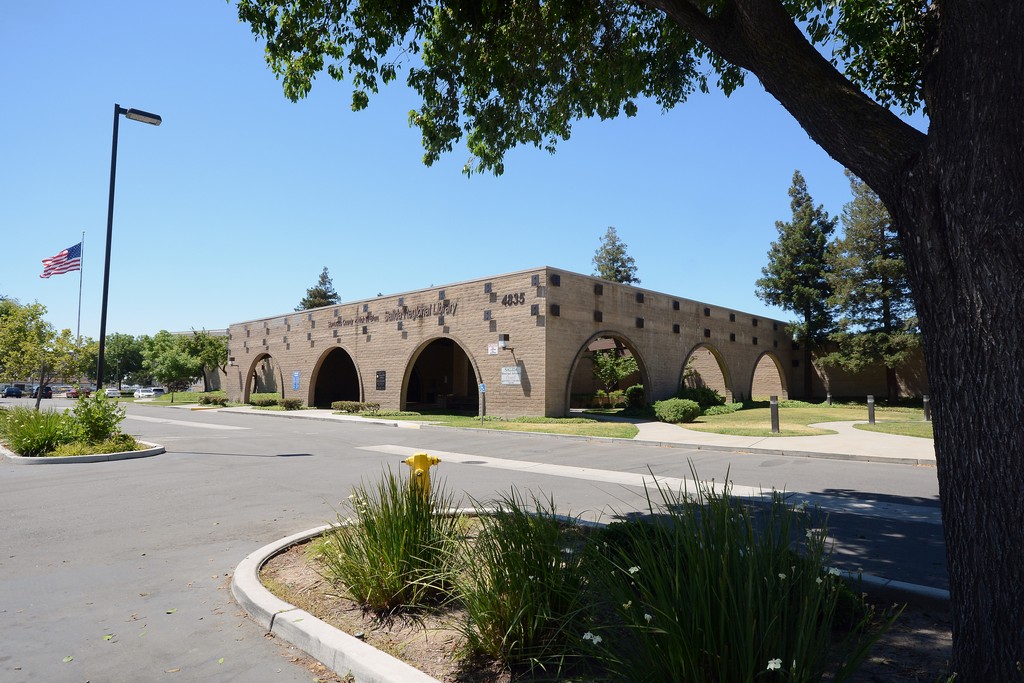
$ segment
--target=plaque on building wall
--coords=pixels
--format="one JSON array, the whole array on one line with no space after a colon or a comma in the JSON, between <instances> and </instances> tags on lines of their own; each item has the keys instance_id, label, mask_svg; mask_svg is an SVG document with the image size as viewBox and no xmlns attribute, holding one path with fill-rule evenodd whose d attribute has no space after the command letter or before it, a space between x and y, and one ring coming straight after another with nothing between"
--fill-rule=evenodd
<instances>
[{"instance_id":1,"label":"plaque on building wall","mask_svg":"<svg viewBox=\"0 0 1024 683\"><path fill-rule=\"evenodd\" d=\"M386 371L382 370L378 370L376 373L376 390L381 391L386 390Z\"/></svg>"},{"instance_id":2,"label":"plaque on building wall","mask_svg":"<svg viewBox=\"0 0 1024 683\"><path fill-rule=\"evenodd\" d=\"M487 355L498 355L499 351L499 345L496 343L489 343L487 347Z\"/></svg>"},{"instance_id":3,"label":"plaque on building wall","mask_svg":"<svg viewBox=\"0 0 1024 683\"><path fill-rule=\"evenodd\" d=\"M300 371L297 370L293 372L292 379L292 390L295 391L299 390L300 386Z\"/></svg>"},{"instance_id":4,"label":"plaque on building wall","mask_svg":"<svg viewBox=\"0 0 1024 683\"><path fill-rule=\"evenodd\" d=\"M521 367L517 365L515 366L503 366L501 369L501 385L521 385Z\"/></svg>"}]
</instances>

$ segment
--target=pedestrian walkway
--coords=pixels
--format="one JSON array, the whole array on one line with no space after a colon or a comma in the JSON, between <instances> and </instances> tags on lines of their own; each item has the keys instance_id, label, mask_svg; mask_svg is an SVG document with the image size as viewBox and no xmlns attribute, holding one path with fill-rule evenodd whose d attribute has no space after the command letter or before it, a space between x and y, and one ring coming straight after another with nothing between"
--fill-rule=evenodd
<instances>
[{"instance_id":1,"label":"pedestrian walkway","mask_svg":"<svg viewBox=\"0 0 1024 683\"><path fill-rule=\"evenodd\" d=\"M834 431L834 434L807 436L736 436L696 431L677 425L654 421L642 421L634 419L620 419L635 424L639 430L633 441L699 449L739 451L772 455L881 462L896 464L935 466L934 441L930 439L866 431L853 427L859 422L830 422L811 425L818 428ZM246 406L220 409L227 412L253 414L283 418L372 422L407 428L430 427L429 420L417 421L393 420L342 415L326 410L278 411L258 410Z\"/></svg>"},{"instance_id":2,"label":"pedestrian walkway","mask_svg":"<svg viewBox=\"0 0 1024 683\"><path fill-rule=\"evenodd\" d=\"M637 440L684 444L689 446L795 456L888 462L896 464L935 465L934 441L930 439L868 431L853 427L859 422L832 422L815 424L810 426L837 432L833 434L806 436L734 436L693 430L677 425L659 422L637 422L638 431Z\"/></svg>"}]
</instances>

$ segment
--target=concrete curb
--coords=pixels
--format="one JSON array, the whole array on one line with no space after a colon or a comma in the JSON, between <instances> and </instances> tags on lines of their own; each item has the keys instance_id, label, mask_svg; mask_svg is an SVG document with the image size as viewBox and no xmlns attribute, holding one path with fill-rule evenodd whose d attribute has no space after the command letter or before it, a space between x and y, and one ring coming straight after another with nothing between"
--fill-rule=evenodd
<instances>
[{"instance_id":1,"label":"concrete curb","mask_svg":"<svg viewBox=\"0 0 1024 683\"><path fill-rule=\"evenodd\" d=\"M25 457L17 455L0 445L0 451L10 463L20 465L49 465L72 464L116 461L152 457L166 452L163 446L147 442L138 441L150 447L144 450L104 454L54 457Z\"/></svg>"},{"instance_id":2,"label":"concrete curb","mask_svg":"<svg viewBox=\"0 0 1024 683\"><path fill-rule=\"evenodd\" d=\"M260 569L272 558L294 546L320 536L334 525L324 525L285 538L260 548L244 558L235 569L231 585L232 594L241 606L270 633L282 638L341 675L351 674L357 683L441 683L430 676L278 598L265 588L259 578ZM948 604L950 594L945 590L844 571L846 579L882 596L890 596L898 600ZM599 522L574 521L589 526L604 526ZM477 509L461 509L454 512L479 513Z\"/></svg>"},{"instance_id":3,"label":"concrete curb","mask_svg":"<svg viewBox=\"0 0 1024 683\"><path fill-rule=\"evenodd\" d=\"M267 545L250 554L236 567L231 584L232 593L241 606L270 633L282 638L302 650L339 674L351 674L358 683L440 683L440 681L352 636L340 631L303 610L281 600L269 592L260 582L259 570L269 559L293 546L322 534L331 525L325 525L314 529L296 534Z\"/></svg>"}]
</instances>

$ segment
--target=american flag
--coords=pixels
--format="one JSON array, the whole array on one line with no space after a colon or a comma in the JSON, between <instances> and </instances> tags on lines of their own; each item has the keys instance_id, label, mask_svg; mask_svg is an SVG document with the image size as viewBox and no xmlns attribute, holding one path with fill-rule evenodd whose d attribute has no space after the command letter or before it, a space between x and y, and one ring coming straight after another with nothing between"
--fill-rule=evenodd
<instances>
[{"instance_id":1,"label":"american flag","mask_svg":"<svg viewBox=\"0 0 1024 683\"><path fill-rule=\"evenodd\" d=\"M44 270L40 277L43 278L48 278L52 275L70 272L81 269L81 259L82 245L81 242L64 250L52 257L43 259Z\"/></svg>"}]
</instances>

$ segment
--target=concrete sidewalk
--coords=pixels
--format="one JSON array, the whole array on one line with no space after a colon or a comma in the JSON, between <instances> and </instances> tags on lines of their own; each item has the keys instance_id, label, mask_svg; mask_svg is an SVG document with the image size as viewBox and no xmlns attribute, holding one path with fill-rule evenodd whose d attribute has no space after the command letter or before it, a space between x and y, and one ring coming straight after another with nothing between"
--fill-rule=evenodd
<instances>
[{"instance_id":1,"label":"concrete sidewalk","mask_svg":"<svg viewBox=\"0 0 1024 683\"><path fill-rule=\"evenodd\" d=\"M935 466L934 440L866 431L853 427L866 422L833 422L816 424L812 426L837 432L829 435L766 437L733 436L691 430L682 426L659 422L610 418L615 421L631 422L637 426L639 432L633 440L670 447L738 451L770 455L878 462L894 464ZM281 418L370 422L403 428L429 428L434 427L428 419L415 421L379 419L336 414L329 410L319 409L295 411L264 411L245 406L217 409L221 411ZM547 435L565 438L602 438Z\"/></svg>"}]
</instances>

